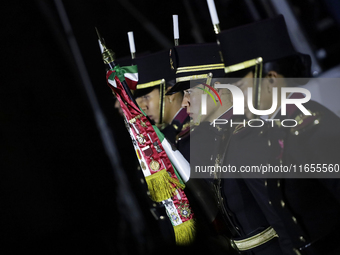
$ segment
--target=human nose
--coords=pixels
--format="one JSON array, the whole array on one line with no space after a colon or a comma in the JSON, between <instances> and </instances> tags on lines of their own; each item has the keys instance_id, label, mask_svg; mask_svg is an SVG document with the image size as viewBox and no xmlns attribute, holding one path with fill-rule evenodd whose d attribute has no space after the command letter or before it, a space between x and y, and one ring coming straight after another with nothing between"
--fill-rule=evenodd
<instances>
[{"instance_id":1,"label":"human nose","mask_svg":"<svg viewBox=\"0 0 340 255\"><path fill-rule=\"evenodd\" d=\"M190 107L190 96L187 94L185 94L183 98L181 106L184 108Z\"/></svg>"}]
</instances>

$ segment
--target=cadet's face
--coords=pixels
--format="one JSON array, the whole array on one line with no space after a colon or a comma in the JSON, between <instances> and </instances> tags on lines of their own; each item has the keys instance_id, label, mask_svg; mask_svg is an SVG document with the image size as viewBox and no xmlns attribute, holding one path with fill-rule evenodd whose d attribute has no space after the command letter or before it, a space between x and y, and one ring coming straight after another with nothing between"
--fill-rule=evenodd
<instances>
[{"instance_id":1,"label":"cadet's face","mask_svg":"<svg viewBox=\"0 0 340 255\"><path fill-rule=\"evenodd\" d=\"M191 118L193 122L201 122L207 119L210 115L215 109L211 103L213 104L213 100L207 99L207 114L205 115L201 115L201 105L203 90L197 87L204 88L203 84L198 86L184 91L184 95L182 103L182 107L187 109L187 112Z\"/></svg>"},{"instance_id":2,"label":"cadet's face","mask_svg":"<svg viewBox=\"0 0 340 255\"><path fill-rule=\"evenodd\" d=\"M191 105L190 102L190 95L192 91L191 89L187 90L184 90L184 93L182 103L182 108L186 108L188 114L190 114Z\"/></svg>"},{"instance_id":3,"label":"cadet's face","mask_svg":"<svg viewBox=\"0 0 340 255\"><path fill-rule=\"evenodd\" d=\"M191 88L186 91L186 95L187 93L189 97L189 103L190 105L189 110L187 107L187 112L191 118L193 122L195 122L199 121L201 106L201 96L203 91L199 89L195 88Z\"/></svg>"},{"instance_id":4,"label":"cadet's face","mask_svg":"<svg viewBox=\"0 0 340 255\"><path fill-rule=\"evenodd\" d=\"M149 117L152 120L156 123L158 123L160 118L159 99L160 101L159 89L154 89L149 93L136 99L137 104L141 107L141 108Z\"/></svg>"}]
</instances>

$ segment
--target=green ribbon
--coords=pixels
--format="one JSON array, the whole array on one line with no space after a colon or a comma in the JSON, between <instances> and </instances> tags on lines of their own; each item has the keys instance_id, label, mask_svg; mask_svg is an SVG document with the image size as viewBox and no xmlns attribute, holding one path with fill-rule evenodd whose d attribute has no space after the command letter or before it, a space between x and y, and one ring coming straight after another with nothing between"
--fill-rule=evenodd
<instances>
[{"instance_id":1,"label":"green ribbon","mask_svg":"<svg viewBox=\"0 0 340 255\"><path fill-rule=\"evenodd\" d=\"M120 81L121 82L123 82L125 79L124 73L136 73L138 72L137 65L130 66L126 66L122 67L120 65L116 65L111 71L114 71L114 77L112 78L113 80L116 75Z\"/></svg>"}]
</instances>

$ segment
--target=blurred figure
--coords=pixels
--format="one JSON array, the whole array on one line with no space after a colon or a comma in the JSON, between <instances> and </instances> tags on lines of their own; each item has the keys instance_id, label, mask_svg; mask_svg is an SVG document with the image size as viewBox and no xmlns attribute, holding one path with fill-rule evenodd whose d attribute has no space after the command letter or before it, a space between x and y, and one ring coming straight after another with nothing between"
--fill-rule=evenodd
<instances>
[{"instance_id":1,"label":"blurred figure","mask_svg":"<svg viewBox=\"0 0 340 255\"><path fill-rule=\"evenodd\" d=\"M121 108L119 101L116 99L115 100L114 108L118 111L119 115L123 117L123 113L124 114Z\"/></svg>"}]
</instances>

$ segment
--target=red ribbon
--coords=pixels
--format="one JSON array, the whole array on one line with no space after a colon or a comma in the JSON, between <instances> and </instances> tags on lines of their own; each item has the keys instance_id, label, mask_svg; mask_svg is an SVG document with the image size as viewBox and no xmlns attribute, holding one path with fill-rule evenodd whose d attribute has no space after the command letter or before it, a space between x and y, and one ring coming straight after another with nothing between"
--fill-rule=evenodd
<instances>
[{"instance_id":1,"label":"red ribbon","mask_svg":"<svg viewBox=\"0 0 340 255\"><path fill-rule=\"evenodd\" d=\"M142 144L138 143L138 147L140 148L140 152L143 154L145 161L149 165L153 159L160 164L160 168L154 171L150 169L151 174L154 174L163 169L163 165L162 162L164 162L167 171L171 177L178 180L170 160L165 152L160 140L147 117L143 114L141 110L137 110L133 101L129 97L119 79L116 75L115 79L117 86L116 88L112 86L107 82L108 86L114 91L116 96L119 101L124 114L129 121L135 118L134 124L140 132L138 133L143 135L146 143ZM178 212L180 204L186 204L191 211L190 217L182 217L179 211L182 222L192 219L194 215L190 207L189 202L183 190L178 187L176 187L178 191L181 198L180 200L175 194L172 198ZM146 156L142 149L149 145L153 152L150 157ZM162 151L158 153L154 147L153 144L156 140ZM106 76L107 80L113 72L112 70L108 71ZM131 129L136 140L137 133L132 127ZM149 134L152 140L148 139L148 134ZM135 117L142 114L142 116L138 118ZM142 122L144 122L146 126L142 126ZM175 184L170 184L172 185L175 187Z\"/></svg>"}]
</instances>

